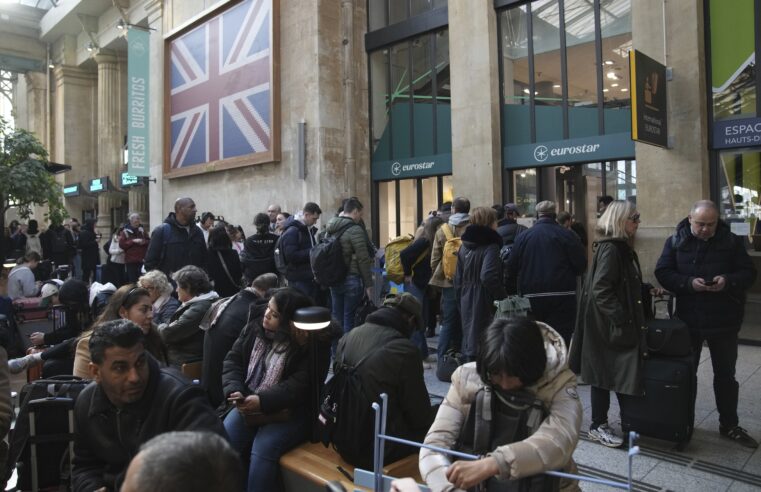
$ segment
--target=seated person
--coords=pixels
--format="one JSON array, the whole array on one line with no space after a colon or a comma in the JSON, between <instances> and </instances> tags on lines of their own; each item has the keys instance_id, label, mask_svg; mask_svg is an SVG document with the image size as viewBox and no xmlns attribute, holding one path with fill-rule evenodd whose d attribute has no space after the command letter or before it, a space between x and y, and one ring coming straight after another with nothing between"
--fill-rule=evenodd
<instances>
[{"instance_id":1,"label":"seated person","mask_svg":"<svg viewBox=\"0 0 761 492\"><path fill-rule=\"evenodd\" d=\"M166 349L152 321L152 310L148 291L132 284L128 284L121 287L111 296L103 312L93 324L93 330L89 330L80 337L76 345L76 351L74 361L73 375L86 379L90 377L89 365L91 361L89 349L89 341L93 331L106 322L121 319L126 319L134 323L141 328L145 336L145 349L163 366L167 365Z\"/></svg>"},{"instance_id":2,"label":"seated person","mask_svg":"<svg viewBox=\"0 0 761 492\"><path fill-rule=\"evenodd\" d=\"M309 297L291 288L274 291L263 317L249 323L234 343L224 362L222 378L224 395L235 406L225 417L224 424L232 445L240 455L247 473L247 488L249 492L278 490L279 459L283 454L307 439L316 420L317 408L309 408L312 380L324 381L328 370L331 340L336 326L316 332L318 359L316 365L318 372L315 379L310 361L307 333L296 328L292 320L297 309L313 305Z\"/></svg>"},{"instance_id":3,"label":"seated person","mask_svg":"<svg viewBox=\"0 0 761 492\"><path fill-rule=\"evenodd\" d=\"M55 323L64 326L48 333L35 332L30 335L30 342L35 346L52 345L43 351L31 354L9 361L9 371L13 374L17 374L27 369L29 365L44 362L42 377L45 378L57 375L69 375L73 373L74 354L79 334L83 331L88 331L92 323L87 286L82 281L71 278L63 283L58 290L58 302L64 306L61 310L55 309L53 314ZM45 285L47 294L54 296L55 289L51 283Z\"/></svg>"},{"instance_id":4,"label":"seated person","mask_svg":"<svg viewBox=\"0 0 761 492\"><path fill-rule=\"evenodd\" d=\"M169 322L172 316L180 306L180 301L172 296L173 288L166 275L160 270L152 270L139 278L138 285L149 292L153 311L153 322L157 325Z\"/></svg>"},{"instance_id":5,"label":"seated person","mask_svg":"<svg viewBox=\"0 0 761 492\"><path fill-rule=\"evenodd\" d=\"M145 349L143 331L131 321L121 319L104 323L93 332L89 342L91 358L90 369L93 382L80 393L75 404L75 423L77 430L75 438L72 477L72 490L76 492L118 491L130 460L138 452L141 445L157 435L174 430L206 430L225 436L221 423L210 406L201 388L191 384L175 369L161 369L156 361Z\"/></svg>"},{"instance_id":6,"label":"seated person","mask_svg":"<svg viewBox=\"0 0 761 492\"><path fill-rule=\"evenodd\" d=\"M517 479L563 468L575 470L572 455L577 444L582 417L582 406L576 392L576 378L567 366L567 350L561 336L548 325L523 318L496 319L484 333L476 361L461 366L452 374L452 384L425 439L425 444L450 449L454 449L477 392L486 385L490 385L495 394L523 389L533 394L545 404L548 414L536 431L525 440L499 446L481 460L451 462L450 457L431 450L421 449L419 462L421 475L432 491L467 489L495 476L501 479ZM561 490L579 490L575 481L561 481Z\"/></svg>"},{"instance_id":7,"label":"seated person","mask_svg":"<svg viewBox=\"0 0 761 492\"><path fill-rule=\"evenodd\" d=\"M212 289L212 285L206 273L201 269L195 266L190 265L182 268L172 275L177 285L178 299L182 304L171 317L169 323L163 323L158 326L159 333L168 351L169 364L174 367L180 368L184 363L202 361L204 333L200 328L201 321L213 302L219 298L218 294Z\"/></svg>"},{"instance_id":8,"label":"seated person","mask_svg":"<svg viewBox=\"0 0 761 492\"><path fill-rule=\"evenodd\" d=\"M17 260L17 265L9 272L7 283L7 290L8 296L13 300L23 298L36 297L39 291L39 285L35 282L35 277L33 272L37 267L41 259L40 255L36 252L30 251Z\"/></svg>"},{"instance_id":9,"label":"seated person","mask_svg":"<svg viewBox=\"0 0 761 492\"><path fill-rule=\"evenodd\" d=\"M238 456L225 439L213 433L196 431L166 432L153 438L141 446L140 451L132 460L127 471L121 492L225 492L242 490L243 472Z\"/></svg>"},{"instance_id":10,"label":"seated person","mask_svg":"<svg viewBox=\"0 0 761 492\"><path fill-rule=\"evenodd\" d=\"M224 360L241 331L249 320L255 320L262 317L271 296L268 292L277 287L278 277L274 274L265 274L260 276L253 282L251 287L244 289L232 297L216 301L202 323L201 327L205 332L203 350L202 374L200 383L209 396L210 403L216 408L225 401L222 386L222 370Z\"/></svg>"},{"instance_id":11,"label":"seated person","mask_svg":"<svg viewBox=\"0 0 761 492\"><path fill-rule=\"evenodd\" d=\"M361 361L357 369L365 397L378 401L381 393L388 393L387 433L393 436L420 442L433 421L433 413L424 379L424 372L419 350L409 338L414 330L424 330L424 320L420 302L411 293L393 294L387 296L382 307L368 316L365 323L346 334L339 340L334 363L334 374L341 363L354 367ZM387 441L385 445L384 463L390 463L418 451L414 448ZM372 469L372 439L365 443L369 451L365 457L341 455L348 463L367 469ZM372 432L369 428L366 437L371 438Z\"/></svg>"}]
</instances>

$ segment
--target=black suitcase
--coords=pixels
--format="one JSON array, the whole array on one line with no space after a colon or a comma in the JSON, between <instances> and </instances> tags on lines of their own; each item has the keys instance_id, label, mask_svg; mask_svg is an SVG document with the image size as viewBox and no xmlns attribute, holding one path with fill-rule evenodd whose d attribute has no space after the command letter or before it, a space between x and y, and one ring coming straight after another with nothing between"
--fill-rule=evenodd
<instances>
[{"instance_id":1,"label":"black suitcase","mask_svg":"<svg viewBox=\"0 0 761 492\"><path fill-rule=\"evenodd\" d=\"M677 442L677 450L682 450L691 438L694 425L695 399L697 384L694 357L690 355L683 357L661 357L653 355L645 360L643 368L645 395L641 397L628 396L621 400L621 423L624 433L634 430L642 435Z\"/></svg>"},{"instance_id":2,"label":"black suitcase","mask_svg":"<svg viewBox=\"0 0 761 492\"><path fill-rule=\"evenodd\" d=\"M6 471L6 477L10 477L14 467L18 470L17 490L25 491L65 486L69 480L75 431L74 424L74 404L81 390L91 382L72 376L59 376L51 378L35 381L24 386L19 397L20 409L15 428L11 431L9 456Z\"/></svg>"}]
</instances>

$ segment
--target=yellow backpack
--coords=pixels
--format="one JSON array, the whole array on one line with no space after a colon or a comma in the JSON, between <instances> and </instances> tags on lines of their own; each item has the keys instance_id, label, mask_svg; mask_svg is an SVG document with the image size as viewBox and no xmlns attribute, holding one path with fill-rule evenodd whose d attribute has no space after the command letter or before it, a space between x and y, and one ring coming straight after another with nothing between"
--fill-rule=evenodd
<instances>
[{"instance_id":1,"label":"yellow backpack","mask_svg":"<svg viewBox=\"0 0 761 492\"><path fill-rule=\"evenodd\" d=\"M458 253L462 243L461 238L454 235L454 232L449 224L443 224L442 227L446 237L446 241L443 247L442 258L441 260L443 273L446 279L452 281L456 273Z\"/></svg>"},{"instance_id":2,"label":"yellow backpack","mask_svg":"<svg viewBox=\"0 0 761 492\"><path fill-rule=\"evenodd\" d=\"M400 257L400 252L410 245L414 239L411 234L395 237L386 245L384 250L385 258L386 275L389 280L395 283L403 283L404 279L404 272Z\"/></svg>"}]
</instances>

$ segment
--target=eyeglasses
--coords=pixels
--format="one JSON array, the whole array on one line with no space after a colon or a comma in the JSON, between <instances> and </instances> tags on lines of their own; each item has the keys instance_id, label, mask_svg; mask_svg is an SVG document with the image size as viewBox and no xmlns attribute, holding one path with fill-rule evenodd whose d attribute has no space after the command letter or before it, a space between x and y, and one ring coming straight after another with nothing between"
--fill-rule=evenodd
<instances>
[{"instance_id":1,"label":"eyeglasses","mask_svg":"<svg viewBox=\"0 0 761 492\"><path fill-rule=\"evenodd\" d=\"M634 214L627 219L630 220L634 222L640 222L640 213L636 213Z\"/></svg>"}]
</instances>

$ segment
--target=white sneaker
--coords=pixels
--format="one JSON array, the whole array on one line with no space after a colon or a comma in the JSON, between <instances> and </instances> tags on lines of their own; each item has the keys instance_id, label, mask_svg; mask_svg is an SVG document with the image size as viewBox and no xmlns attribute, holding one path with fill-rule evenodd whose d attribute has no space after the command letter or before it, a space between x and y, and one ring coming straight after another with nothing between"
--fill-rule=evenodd
<instances>
[{"instance_id":1,"label":"white sneaker","mask_svg":"<svg viewBox=\"0 0 761 492\"><path fill-rule=\"evenodd\" d=\"M12 359L8 362L9 370L10 374L18 374L24 371L31 365L41 362L41 353L34 353L20 358Z\"/></svg>"},{"instance_id":2,"label":"white sneaker","mask_svg":"<svg viewBox=\"0 0 761 492\"><path fill-rule=\"evenodd\" d=\"M590 429L588 434L591 439L611 448L617 448L623 445L623 438L616 435L607 423L604 423L595 429Z\"/></svg>"}]
</instances>

